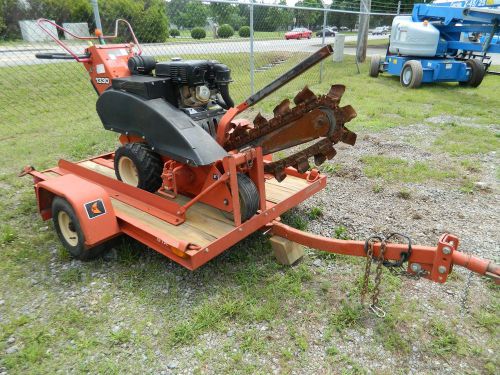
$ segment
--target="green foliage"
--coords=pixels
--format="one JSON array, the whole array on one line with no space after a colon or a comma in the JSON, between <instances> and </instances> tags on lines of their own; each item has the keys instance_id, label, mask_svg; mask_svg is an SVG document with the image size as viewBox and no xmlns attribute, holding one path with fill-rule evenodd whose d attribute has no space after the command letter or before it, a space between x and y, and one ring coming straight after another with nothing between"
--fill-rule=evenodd
<instances>
[{"instance_id":1,"label":"green foliage","mask_svg":"<svg viewBox=\"0 0 500 375\"><path fill-rule=\"evenodd\" d=\"M180 36L180 31L177 29L171 29L170 32L170 36L174 37L174 38L178 36Z\"/></svg>"},{"instance_id":2,"label":"green foliage","mask_svg":"<svg viewBox=\"0 0 500 375\"><path fill-rule=\"evenodd\" d=\"M304 27L313 28L319 27L321 25L323 18L323 12L317 11L311 11L298 9L294 9L294 13L296 20L296 24ZM296 6L312 8L317 8L321 9L323 6L320 0L305 0L303 1L299 1L295 4Z\"/></svg>"},{"instance_id":3,"label":"green foliage","mask_svg":"<svg viewBox=\"0 0 500 375\"><path fill-rule=\"evenodd\" d=\"M286 30L288 26L291 26L293 22L293 12L287 9L281 8L263 7L256 6L254 9L254 19L258 21L254 25L256 31L267 31ZM280 1L281 6L287 3L283 1Z\"/></svg>"},{"instance_id":4,"label":"green foliage","mask_svg":"<svg viewBox=\"0 0 500 375\"><path fill-rule=\"evenodd\" d=\"M92 9L90 1L84 0L30 0L29 3L30 10L29 11L33 19L42 16L48 19L55 20L57 24L62 24L64 22L75 22L88 21L92 20Z\"/></svg>"},{"instance_id":5,"label":"green foliage","mask_svg":"<svg viewBox=\"0 0 500 375\"><path fill-rule=\"evenodd\" d=\"M233 36L234 34L234 29L229 24L225 24L223 25L222 25L218 28L217 33L218 37L223 38L229 38Z\"/></svg>"},{"instance_id":6,"label":"green foliage","mask_svg":"<svg viewBox=\"0 0 500 375\"><path fill-rule=\"evenodd\" d=\"M250 27L248 26L242 26L238 31L239 36L243 38L247 38L250 37Z\"/></svg>"},{"instance_id":7,"label":"green foliage","mask_svg":"<svg viewBox=\"0 0 500 375\"><path fill-rule=\"evenodd\" d=\"M344 240L348 240L349 238L348 234L347 229L345 226L341 225L339 226L334 228L334 238Z\"/></svg>"},{"instance_id":8,"label":"green foliage","mask_svg":"<svg viewBox=\"0 0 500 375\"><path fill-rule=\"evenodd\" d=\"M321 208L319 207L312 207L308 213L308 218L312 220L317 219L323 215L323 212Z\"/></svg>"},{"instance_id":9,"label":"green foliage","mask_svg":"<svg viewBox=\"0 0 500 375\"><path fill-rule=\"evenodd\" d=\"M178 22L178 26L182 26L188 28L199 27L203 27L207 24L208 11L208 7L197 0L193 0L188 2L183 10L177 19L179 23Z\"/></svg>"},{"instance_id":10,"label":"green foliage","mask_svg":"<svg viewBox=\"0 0 500 375\"><path fill-rule=\"evenodd\" d=\"M357 325L360 321L362 317L363 310L361 305L349 300L347 301L342 301L341 305L335 311L330 319L329 327L334 329L338 331L342 331L347 328L351 328Z\"/></svg>"},{"instance_id":11,"label":"green foliage","mask_svg":"<svg viewBox=\"0 0 500 375\"><path fill-rule=\"evenodd\" d=\"M444 322L440 321L433 321L431 324L431 328L430 333L433 337L433 338L430 344L430 350L434 353L440 355L451 353L455 353L458 351L460 342L459 338L453 329L448 328Z\"/></svg>"},{"instance_id":12,"label":"green foliage","mask_svg":"<svg viewBox=\"0 0 500 375\"><path fill-rule=\"evenodd\" d=\"M102 0L99 2L101 18L103 25L114 25L115 20L119 18L125 19L130 22L139 41L143 43L164 42L168 37L168 20L164 3L160 0ZM131 36L126 34L126 39Z\"/></svg>"},{"instance_id":13,"label":"green foliage","mask_svg":"<svg viewBox=\"0 0 500 375\"><path fill-rule=\"evenodd\" d=\"M202 39L206 37L206 31L202 28L196 27L198 28L193 28L191 31L191 37L194 39Z\"/></svg>"},{"instance_id":14,"label":"green foliage","mask_svg":"<svg viewBox=\"0 0 500 375\"><path fill-rule=\"evenodd\" d=\"M292 210L286 212L281 216L284 223L293 227L300 230L306 230L308 225L307 221L305 220L303 216L298 213L297 210L292 209Z\"/></svg>"}]
</instances>

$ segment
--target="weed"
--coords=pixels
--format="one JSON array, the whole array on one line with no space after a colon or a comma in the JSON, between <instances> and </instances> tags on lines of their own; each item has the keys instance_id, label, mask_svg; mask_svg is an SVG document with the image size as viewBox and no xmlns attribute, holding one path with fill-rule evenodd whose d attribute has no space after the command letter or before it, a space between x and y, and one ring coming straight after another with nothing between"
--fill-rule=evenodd
<instances>
[{"instance_id":1,"label":"weed","mask_svg":"<svg viewBox=\"0 0 500 375\"><path fill-rule=\"evenodd\" d=\"M331 174L335 174L339 172L342 168L342 165L338 164L330 163L324 163L320 168L322 172L328 173Z\"/></svg>"},{"instance_id":2,"label":"weed","mask_svg":"<svg viewBox=\"0 0 500 375\"><path fill-rule=\"evenodd\" d=\"M292 210L286 212L281 216L282 220L284 223L293 227L300 230L306 230L308 225L307 221L306 221L302 215L300 215L296 209L292 209Z\"/></svg>"},{"instance_id":3,"label":"weed","mask_svg":"<svg viewBox=\"0 0 500 375\"><path fill-rule=\"evenodd\" d=\"M323 212L321 208L315 206L310 209L308 215L309 219L313 220L317 219L323 215Z\"/></svg>"},{"instance_id":4,"label":"weed","mask_svg":"<svg viewBox=\"0 0 500 375\"><path fill-rule=\"evenodd\" d=\"M430 350L435 354L440 355L457 352L459 348L459 338L456 333L452 329L448 328L444 322L440 321L432 321L430 328L430 333L433 337L430 344Z\"/></svg>"},{"instance_id":5,"label":"weed","mask_svg":"<svg viewBox=\"0 0 500 375\"><path fill-rule=\"evenodd\" d=\"M346 240L350 239L348 235L348 232L346 227L342 225L341 225L334 228L334 238L344 240Z\"/></svg>"},{"instance_id":6,"label":"weed","mask_svg":"<svg viewBox=\"0 0 500 375\"><path fill-rule=\"evenodd\" d=\"M339 350L335 347L333 346L326 349L326 354L329 356L333 357L337 355L338 353L339 355Z\"/></svg>"},{"instance_id":7,"label":"weed","mask_svg":"<svg viewBox=\"0 0 500 375\"><path fill-rule=\"evenodd\" d=\"M460 191L461 192L465 194L473 194L476 188L475 185L474 181L473 181L469 179L465 179L462 183L459 189Z\"/></svg>"},{"instance_id":8,"label":"weed","mask_svg":"<svg viewBox=\"0 0 500 375\"><path fill-rule=\"evenodd\" d=\"M340 307L335 311L330 319L329 326L334 329L338 331L342 331L347 328L351 328L357 325L362 317L362 313L363 309L361 305L352 301L342 301Z\"/></svg>"},{"instance_id":9,"label":"weed","mask_svg":"<svg viewBox=\"0 0 500 375\"><path fill-rule=\"evenodd\" d=\"M411 191L407 189L403 189L399 191L396 194L397 197L402 199L407 200L411 199Z\"/></svg>"},{"instance_id":10,"label":"weed","mask_svg":"<svg viewBox=\"0 0 500 375\"><path fill-rule=\"evenodd\" d=\"M115 345L119 345L130 342L132 338L132 334L130 330L125 328L121 328L121 329L111 332L110 336L111 340Z\"/></svg>"},{"instance_id":11,"label":"weed","mask_svg":"<svg viewBox=\"0 0 500 375\"><path fill-rule=\"evenodd\" d=\"M461 166L468 171L473 173L477 173L481 171L481 169L480 162L476 160L465 159L460 161Z\"/></svg>"},{"instance_id":12,"label":"weed","mask_svg":"<svg viewBox=\"0 0 500 375\"><path fill-rule=\"evenodd\" d=\"M373 184L372 190L373 192L379 194L377 193L381 193L384 189L383 185L379 184L375 184L374 186Z\"/></svg>"},{"instance_id":13,"label":"weed","mask_svg":"<svg viewBox=\"0 0 500 375\"><path fill-rule=\"evenodd\" d=\"M82 279L82 275L83 271L79 268L70 268L61 272L59 277L62 283L73 284L81 281Z\"/></svg>"},{"instance_id":14,"label":"weed","mask_svg":"<svg viewBox=\"0 0 500 375\"><path fill-rule=\"evenodd\" d=\"M4 225L0 231L0 246L3 246L14 241L17 237L17 233L16 233L15 229L8 225Z\"/></svg>"}]
</instances>

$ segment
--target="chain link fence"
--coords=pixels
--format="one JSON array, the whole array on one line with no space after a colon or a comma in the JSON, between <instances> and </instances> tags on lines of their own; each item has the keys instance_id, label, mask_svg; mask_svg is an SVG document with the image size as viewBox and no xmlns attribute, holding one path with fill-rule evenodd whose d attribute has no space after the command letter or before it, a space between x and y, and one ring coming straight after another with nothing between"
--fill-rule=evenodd
<instances>
[{"instance_id":1,"label":"chain link fence","mask_svg":"<svg viewBox=\"0 0 500 375\"><path fill-rule=\"evenodd\" d=\"M154 56L159 62L173 58L217 60L231 67L233 80L231 92L236 104L276 78L323 45L334 42L334 34L343 33L346 37L346 53L354 54L360 7L360 1L336 1L326 6L318 0L299 1L292 8L283 0L275 4L261 3L240 3L235 1L163 0L99 0L99 9L104 35L114 32L114 21L119 18L128 20L132 25L146 55ZM65 122L69 124L99 123L95 110L96 95L83 65L71 60L39 60L34 54L65 52L38 27L35 20L41 18L52 20L75 34L87 36L92 35L96 27L91 2L87 0L4 0L0 6L0 124L13 142L16 134L34 131L38 134L51 131L51 124ZM393 2L371 1L372 11L370 22L372 28L390 25L394 14L410 12L413 1ZM305 74L289 91L298 90L306 84L316 84L321 78L322 68L318 66ZM72 50L82 53L87 44L53 28L52 32ZM130 35L120 28L118 42L129 41ZM372 38L387 39L388 35L377 35ZM349 69L355 65L351 59Z\"/></svg>"}]
</instances>

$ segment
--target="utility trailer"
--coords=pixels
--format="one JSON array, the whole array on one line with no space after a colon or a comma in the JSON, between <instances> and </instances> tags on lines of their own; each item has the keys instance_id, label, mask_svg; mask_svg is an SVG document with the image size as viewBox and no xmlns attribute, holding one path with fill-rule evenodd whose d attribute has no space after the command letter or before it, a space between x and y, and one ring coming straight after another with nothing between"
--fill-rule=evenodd
<instances>
[{"instance_id":1,"label":"utility trailer","mask_svg":"<svg viewBox=\"0 0 500 375\"><path fill-rule=\"evenodd\" d=\"M378 54L371 57L369 76L376 77L381 73L398 76L403 87L410 88L417 88L423 83L446 82L458 82L462 86L479 87L491 63L490 53L500 53L500 5L500 1L471 0L473 1L437 1L432 4L415 4L411 16L396 16L393 21L390 42L384 60Z\"/></svg>"},{"instance_id":2,"label":"utility trailer","mask_svg":"<svg viewBox=\"0 0 500 375\"><path fill-rule=\"evenodd\" d=\"M357 136L344 126L357 115L351 106L338 106L346 87L334 84L326 95L317 96L306 87L295 96L293 109L288 98L275 107L273 118L267 119L260 114L251 122L235 117L333 53L332 46L325 46L235 107L229 94L230 68L215 61L196 60L161 62L142 54L142 50L128 22L118 19L113 36L104 36L98 31L95 37L80 37L100 43L86 48L83 54L74 52L42 25L48 23L63 31L67 31L50 21L42 19L37 22L67 53L38 54L39 59L74 59L84 65L99 96L96 108L105 128L118 133L121 145L116 151L78 162L60 160L57 167L42 171L26 166L21 174L33 177L39 212L44 220L52 219L61 242L74 258L85 260L98 256L111 240L121 235L130 236L190 270L196 269L256 231L269 232L277 257L285 264L291 264L303 255L297 244L332 253L366 257L365 290L367 285L372 261L378 261L377 276L383 266L400 269L406 262L408 274L444 284L454 265L462 266L500 282L500 267L491 262L457 251L459 239L451 234L443 234L436 247L417 246L406 236L394 234L385 238L378 234L364 241L346 241L318 236L289 227L279 221L281 215L326 187L326 176L309 166L310 157L317 166L336 155L334 145L341 142L354 146ZM104 41L117 37L118 21L126 24L135 43L108 44ZM306 148L278 160L273 159L275 152L306 144ZM375 292L371 309L380 314ZM389 242L395 237L402 239L403 243Z\"/></svg>"}]
</instances>

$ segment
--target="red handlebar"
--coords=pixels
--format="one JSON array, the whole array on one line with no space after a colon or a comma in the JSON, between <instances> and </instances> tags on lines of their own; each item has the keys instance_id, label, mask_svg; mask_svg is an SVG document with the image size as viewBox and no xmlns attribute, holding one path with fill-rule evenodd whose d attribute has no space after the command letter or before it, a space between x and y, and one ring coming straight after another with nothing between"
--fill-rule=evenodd
<instances>
[{"instance_id":1,"label":"red handlebar","mask_svg":"<svg viewBox=\"0 0 500 375\"><path fill-rule=\"evenodd\" d=\"M37 20L37 25L52 39L60 46L65 50L78 62L89 62L91 58L79 56L75 53L64 43L55 35L48 29L43 25L47 23L68 34L72 36L73 38L81 40L115 39L118 35L118 28L119 22L125 23L129 30L132 36L134 45L136 46L138 50L137 54L140 55L142 54L142 49L129 22L123 19L117 19L115 23L115 30L113 35L101 36L88 36L90 37L76 35L59 25L52 21L42 18Z\"/></svg>"}]
</instances>

